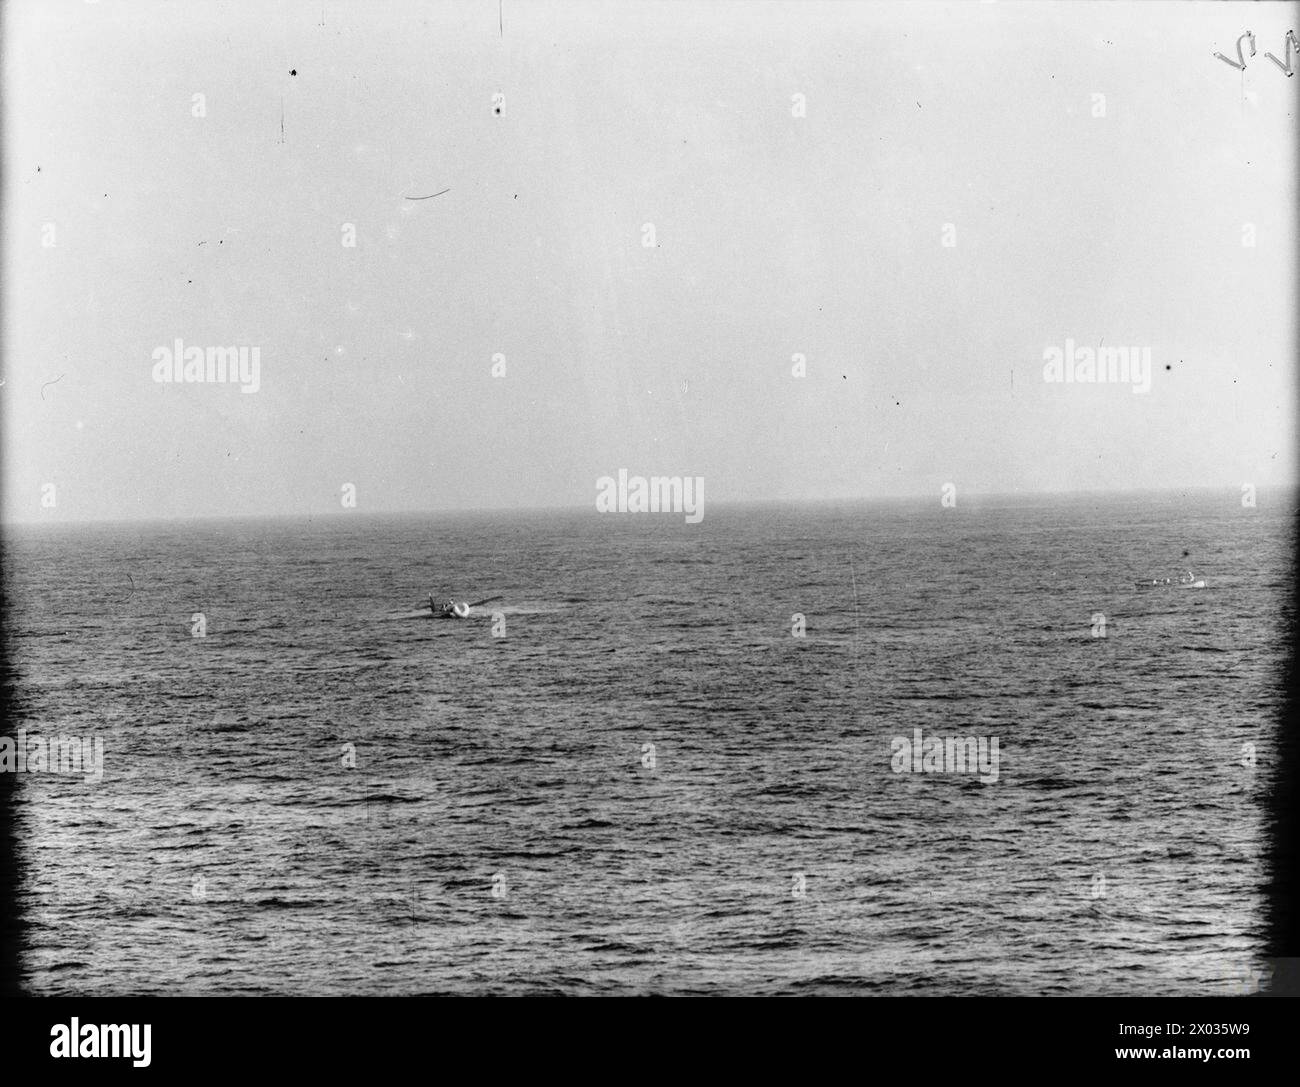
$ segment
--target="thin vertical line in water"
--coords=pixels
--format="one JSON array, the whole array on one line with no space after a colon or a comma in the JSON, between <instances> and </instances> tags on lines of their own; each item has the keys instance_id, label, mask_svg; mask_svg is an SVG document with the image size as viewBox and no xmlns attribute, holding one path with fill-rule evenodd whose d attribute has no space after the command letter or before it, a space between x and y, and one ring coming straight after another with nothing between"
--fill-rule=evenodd
<instances>
[{"instance_id":1,"label":"thin vertical line in water","mask_svg":"<svg viewBox=\"0 0 1300 1087\"><path fill-rule=\"evenodd\" d=\"M859 629L858 606L858 595L856 585L856 578L851 557L850 555L849 562L853 587L854 603L855 635L854 646L855 644L855 662L858 658L859 650Z\"/></svg>"}]
</instances>

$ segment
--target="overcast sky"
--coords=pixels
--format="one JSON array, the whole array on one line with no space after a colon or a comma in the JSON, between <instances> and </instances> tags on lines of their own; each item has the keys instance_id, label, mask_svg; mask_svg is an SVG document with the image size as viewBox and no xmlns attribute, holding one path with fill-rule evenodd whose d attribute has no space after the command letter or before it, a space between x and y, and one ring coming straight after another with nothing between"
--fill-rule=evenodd
<instances>
[{"instance_id":1,"label":"overcast sky","mask_svg":"<svg viewBox=\"0 0 1300 1087\"><path fill-rule=\"evenodd\" d=\"M603 474L704 476L709 501L937 494L947 481L966 493L1294 482L1297 78L1288 79L1264 54L1283 57L1296 6L1132 3L539 3L459 3L16 3L5 12L4 515L13 520L334 513L349 482L362 510L588 505ZM1067 343L1151 348L1151 389L1044 381L1044 351ZM259 348L260 388L154 381L154 350L175 342ZM1248 28L1257 36L1244 73L1217 59Z\"/></svg>"}]
</instances>

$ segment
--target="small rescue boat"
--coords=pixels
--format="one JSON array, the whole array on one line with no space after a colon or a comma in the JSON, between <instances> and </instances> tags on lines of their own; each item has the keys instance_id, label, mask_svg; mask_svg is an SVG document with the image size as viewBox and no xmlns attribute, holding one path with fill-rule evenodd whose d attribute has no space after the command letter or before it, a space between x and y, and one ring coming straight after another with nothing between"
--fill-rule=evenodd
<instances>
[{"instance_id":1,"label":"small rescue boat","mask_svg":"<svg viewBox=\"0 0 1300 1087\"><path fill-rule=\"evenodd\" d=\"M1170 578L1156 579L1135 582L1135 586L1139 589L1162 588L1170 587L1183 588L1206 588L1206 582L1202 579L1197 579L1191 571L1187 571L1187 573L1177 579Z\"/></svg>"}]
</instances>

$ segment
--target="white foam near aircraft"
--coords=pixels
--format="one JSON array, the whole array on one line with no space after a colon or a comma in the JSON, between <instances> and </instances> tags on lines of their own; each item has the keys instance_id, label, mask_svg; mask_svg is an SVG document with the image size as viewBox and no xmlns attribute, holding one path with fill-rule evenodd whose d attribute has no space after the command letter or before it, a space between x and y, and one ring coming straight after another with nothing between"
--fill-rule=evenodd
<instances>
[{"instance_id":1,"label":"white foam near aircraft","mask_svg":"<svg viewBox=\"0 0 1300 1087\"><path fill-rule=\"evenodd\" d=\"M498 595L472 603L460 602L450 599L441 604L436 604L432 593L428 598L430 610L434 617L449 618L466 618L470 615L471 609L503 598Z\"/></svg>"}]
</instances>

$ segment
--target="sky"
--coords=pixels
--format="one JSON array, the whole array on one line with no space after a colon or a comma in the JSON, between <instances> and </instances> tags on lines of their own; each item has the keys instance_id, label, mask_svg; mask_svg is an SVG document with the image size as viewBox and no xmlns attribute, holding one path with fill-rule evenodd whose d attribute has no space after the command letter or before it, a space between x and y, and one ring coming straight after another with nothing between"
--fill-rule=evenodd
<instances>
[{"instance_id":1,"label":"sky","mask_svg":"<svg viewBox=\"0 0 1300 1087\"><path fill-rule=\"evenodd\" d=\"M1300 82L1279 70L1296 4L708 2L253 3L16 0L4 11L3 519L11 522L591 505L604 475L703 477L709 502L933 495L1162 488L1295 484L1296 106ZM1151 385L1046 380L1045 357L1068 346L1149 348ZM157 349L243 346L260 360L256 392L234 383L156 381ZM1243 71L1221 60L1247 28Z\"/></svg>"}]
</instances>

